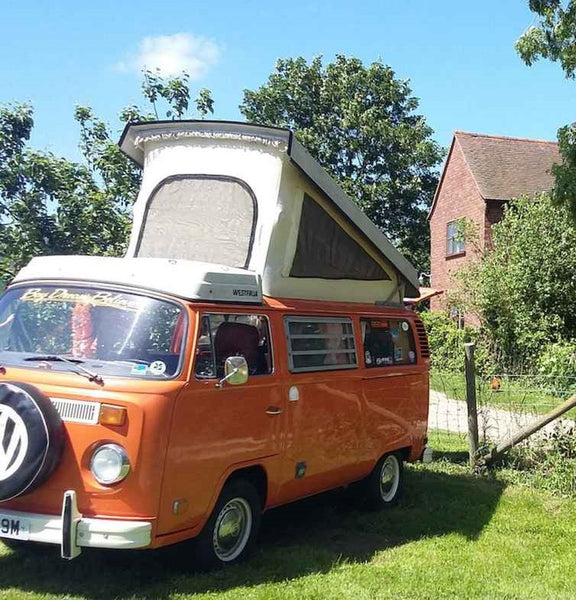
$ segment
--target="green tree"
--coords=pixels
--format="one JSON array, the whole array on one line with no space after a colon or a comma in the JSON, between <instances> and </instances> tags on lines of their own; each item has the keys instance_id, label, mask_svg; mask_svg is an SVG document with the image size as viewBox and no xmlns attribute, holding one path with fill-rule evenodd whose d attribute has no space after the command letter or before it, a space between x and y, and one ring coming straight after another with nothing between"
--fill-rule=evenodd
<instances>
[{"instance_id":1,"label":"green tree","mask_svg":"<svg viewBox=\"0 0 576 600\"><path fill-rule=\"evenodd\" d=\"M89 107L76 107L75 118L80 127L80 147L86 164L81 164L30 148L29 141L34 124L32 107L25 103L0 107L0 279L7 281L34 256L49 254L88 254L121 255L125 250L130 228L130 208L137 194L140 183L140 170L121 153L108 125L96 116ZM120 122L155 119L158 114L158 104L164 103L167 117L182 117L187 109L190 95L187 75L165 80L157 73L145 72L142 92L154 109L154 115L131 105L120 112ZM201 90L195 104L201 117L214 110L209 90Z\"/></svg>"},{"instance_id":2,"label":"green tree","mask_svg":"<svg viewBox=\"0 0 576 600\"><path fill-rule=\"evenodd\" d=\"M560 63L567 79L574 79L576 75L576 0L565 2L558 0L528 0L529 9L537 16L538 24L530 27L516 42L516 49L526 64L530 66L541 58ZM576 122L562 127L558 131L559 150L564 163L553 166L552 171L555 177L555 185L552 195L554 202L566 206L572 216L572 220L576 222Z\"/></svg>"},{"instance_id":3,"label":"green tree","mask_svg":"<svg viewBox=\"0 0 576 600\"><path fill-rule=\"evenodd\" d=\"M294 129L299 140L314 157L337 179L347 192L376 224L420 269L427 269L429 258L429 234L427 212L438 182L437 167L443 156L443 151L431 138L433 132L422 115L416 113L420 102L412 94L408 81L397 79L393 70L379 61L365 67L360 60L339 55L335 61L324 66L320 56L309 63L303 58L279 60L268 81L257 90L245 90L241 111L248 121Z\"/></svg>"},{"instance_id":4,"label":"green tree","mask_svg":"<svg viewBox=\"0 0 576 600\"><path fill-rule=\"evenodd\" d=\"M113 200L97 184L87 167L47 153L29 149L28 142L33 127L32 108L25 104L0 108L0 208L2 217L0 225L0 278L7 280L33 256L45 254L67 253L95 253L115 254L121 251L127 233L128 219L125 211L118 210Z\"/></svg>"},{"instance_id":5,"label":"green tree","mask_svg":"<svg viewBox=\"0 0 576 600\"><path fill-rule=\"evenodd\" d=\"M526 197L511 201L505 208L503 219L493 229L493 247L484 253L478 261L456 273L460 283L453 300L478 316L504 366L533 365L546 344L576 339L576 313L573 308L576 295L576 229L570 226L570 218L566 207L553 205L548 194L542 194L534 198Z\"/></svg>"}]
</instances>

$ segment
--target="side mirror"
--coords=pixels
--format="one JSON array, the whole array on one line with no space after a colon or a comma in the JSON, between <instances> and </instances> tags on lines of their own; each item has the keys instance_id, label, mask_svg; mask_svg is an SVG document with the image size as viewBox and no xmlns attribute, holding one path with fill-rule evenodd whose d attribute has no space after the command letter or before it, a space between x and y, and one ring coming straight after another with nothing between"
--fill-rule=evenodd
<instances>
[{"instance_id":1,"label":"side mirror","mask_svg":"<svg viewBox=\"0 0 576 600\"><path fill-rule=\"evenodd\" d=\"M247 362L245 358L241 356L232 356L225 359L224 370L225 376L215 385L220 390L227 381L231 385L241 385L246 383L248 379L249 371Z\"/></svg>"}]
</instances>

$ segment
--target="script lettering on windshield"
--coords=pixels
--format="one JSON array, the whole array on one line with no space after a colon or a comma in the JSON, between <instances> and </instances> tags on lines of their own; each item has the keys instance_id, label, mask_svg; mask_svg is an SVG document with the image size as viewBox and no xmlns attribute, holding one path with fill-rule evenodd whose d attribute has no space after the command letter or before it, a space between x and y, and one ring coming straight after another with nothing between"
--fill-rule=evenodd
<instances>
[{"instance_id":1,"label":"script lettering on windshield","mask_svg":"<svg viewBox=\"0 0 576 600\"><path fill-rule=\"evenodd\" d=\"M77 303L101 307L108 307L126 311L137 312L143 308L142 302L138 302L136 298L128 298L124 295L119 293L101 291L89 292L73 292L65 288L61 288L50 290L44 290L37 288L31 288L22 295L20 300L24 302L39 303L54 302Z\"/></svg>"}]
</instances>

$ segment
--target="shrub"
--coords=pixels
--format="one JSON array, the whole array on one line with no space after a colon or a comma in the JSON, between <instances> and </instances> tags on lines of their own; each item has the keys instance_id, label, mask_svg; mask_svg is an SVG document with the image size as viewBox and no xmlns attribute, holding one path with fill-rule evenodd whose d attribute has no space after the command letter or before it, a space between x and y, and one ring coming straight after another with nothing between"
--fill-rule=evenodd
<instances>
[{"instance_id":1,"label":"shrub","mask_svg":"<svg viewBox=\"0 0 576 600\"><path fill-rule=\"evenodd\" d=\"M465 303L467 311L478 316L485 332L498 352L500 367L510 372L520 365L530 368L535 367L544 347L558 340L576 339L576 313L573 306L576 295L576 230L565 209L553 205L548 195L542 194L535 197L525 197L513 200L505 206L503 219L493 227L492 244L477 260L454 274L460 283L458 292ZM554 356L559 357L565 350L554 350Z\"/></svg>"},{"instance_id":2,"label":"shrub","mask_svg":"<svg viewBox=\"0 0 576 600\"><path fill-rule=\"evenodd\" d=\"M431 366L435 371L461 372L464 368L464 343L473 341L477 342L476 359L477 369L481 372L485 369L488 353L483 338L478 330L468 327L459 330L452 319L444 312L437 312L425 311L420 314L427 331L431 354Z\"/></svg>"},{"instance_id":3,"label":"shrub","mask_svg":"<svg viewBox=\"0 0 576 600\"><path fill-rule=\"evenodd\" d=\"M546 345L537 360L536 368L540 375L555 377L576 377L576 343L569 341L560 341L552 343Z\"/></svg>"}]
</instances>

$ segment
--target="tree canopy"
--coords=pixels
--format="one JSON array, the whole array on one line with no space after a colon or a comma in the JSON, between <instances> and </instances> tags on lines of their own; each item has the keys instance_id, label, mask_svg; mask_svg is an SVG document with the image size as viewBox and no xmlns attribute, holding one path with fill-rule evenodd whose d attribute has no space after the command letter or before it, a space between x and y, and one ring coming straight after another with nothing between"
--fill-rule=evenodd
<instances>
[{"instance_id":1,"label":"tree canopy","mask_svg":"<svg viewBox=\"0 0 576 600\"><path fill-rule=\"evenodd\" d=\"M529 9L537 16L538 24L530 27L516 42L516 49L526 64L530 66L541 58L560 63L566 77L573 80L576 76L576 0L565 2L558 0L528 0ZM555 185L552 195L554 202L566 206L572 217L572 221L576 223L576 124L569 124L559 129L558 134L559 149L564 164L555 165L552 170L555 177Z\"/></svg>"},{"instance_id":2,"label":"tree canopy","mask_svg":"<svg viewBox=\"0 0 576 600\"><path fill-rule=\"evenodd\" d=\"M443 150L432 139L432 131L424 117L416 112L419 104L407 81L396 78L394 71L379 61L365 67L359 59L340 56L324 67L321 56L308 62L303 58L279 60L267 82L256 90L245 90L241 111L249 122L293 128L299 140L314 157L337 179L347 192L376 224L420 270L428 269L429 231L426 215L438 181L437 167L443 156Z\"/></svg>"},{"instance_id":3,"label":"tree canopy","mask_svg":"<svg viewBox=\"0 0 576 600\"><path fill-rule=\"evenodd\" d=\"M87 254L120 255L124 252L129 234L131 206L136 197L140 183L140 170L121 153L109 126L95 115L89 107L77 107L74 116L80 128L80 148L85 160L84 165L44 152L40 152L29 147L30 136L34 125L32 107L26 104L0 106L0 279L7 281L34 256L45 254ZM181 118L188 108L190 94L187 74L166 80L157 73L146 71L144 75L143 92L154 113L144 111L135 106L125 107L120 114L120 125L129 121L157 119L160 105L164 106L167 118ZM200 117L212 111L213 102L209 90L201 90L195 102Z\"/></svg>"}]
</instances>

